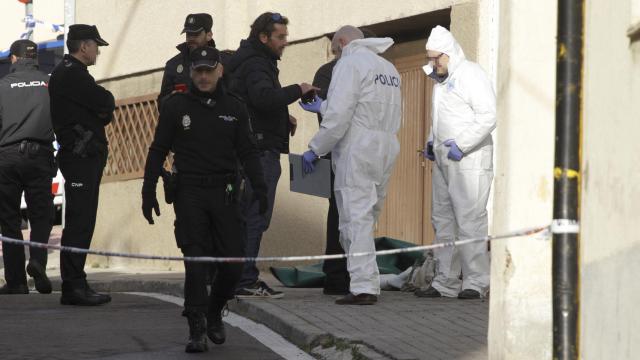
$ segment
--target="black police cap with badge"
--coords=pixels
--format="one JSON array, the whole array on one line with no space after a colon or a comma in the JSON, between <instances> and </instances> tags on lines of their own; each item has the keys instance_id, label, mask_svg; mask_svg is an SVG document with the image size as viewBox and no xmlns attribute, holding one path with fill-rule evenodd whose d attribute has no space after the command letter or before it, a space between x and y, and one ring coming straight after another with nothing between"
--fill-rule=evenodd
<instances>
[{"instance_id":1,"label":"black police cap with badge","mask_svg":"<svg viewBox=\"0 0 640 360\"><path fill-rule=\"evenodd\" d=\"M37 57L37 44L32 41L24 39L16 41L12 43L9 54L15 56L19 58L32 58L32 59Z\"/></svg>"},{"instance_id":2,"label":"black police cap with badge","mask_svg":"<svg viewBox=\"0 0 640 360\"><path fill-rule=\"evenodd\" d=\"M220 59L219 52L216 48L208 46L205 46L194 49L190 54L191 66L194 69L199 67L203 67L216 68L218 64Z\"/></svg>"},{"instance_id":3,"label":"black police cap with badge","mask_svg":"<svg viewBox=\"0 0 640 360\"><path fill-rule=\"evenodd\" d=\"M183 30L182 30L181 34L186 32L191 33L210 32L212 28L213 22L212 15L205 13L197 13L195 14L190 14L186 17Z\"/></svg>"},{"instance_id":4,"label":"black police cap with badge","mask_svg":"<svg viewBox=\"0 0 640 360\"><path fill-rule=\"evenodd\" d=\"M95 25L78 24L74 24L69 27L69 31L67 36L67 40L94 40L98 46L108 46L109 44L105 40L101 38L97 28Z\"/></svg>"}]
</instances>

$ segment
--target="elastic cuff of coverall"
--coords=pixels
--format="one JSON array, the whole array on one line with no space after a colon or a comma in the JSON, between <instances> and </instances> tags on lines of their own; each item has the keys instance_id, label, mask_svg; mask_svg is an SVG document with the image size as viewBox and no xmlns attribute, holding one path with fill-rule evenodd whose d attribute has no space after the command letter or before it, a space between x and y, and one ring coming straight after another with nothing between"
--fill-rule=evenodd
<instances>
[{"instance_id":1,"label":"elastic cuff of coverall","mask_svg":"<svg viewBox=\"0 0 640 360\"><path fill-rule=\"evenodd\" d=\"M350 292L354 295L365 294L376 295L380 295L381 292L379 287L376 289L372 287L355 287L351 286L350 288Z\"/></svg>"}]
</instances>

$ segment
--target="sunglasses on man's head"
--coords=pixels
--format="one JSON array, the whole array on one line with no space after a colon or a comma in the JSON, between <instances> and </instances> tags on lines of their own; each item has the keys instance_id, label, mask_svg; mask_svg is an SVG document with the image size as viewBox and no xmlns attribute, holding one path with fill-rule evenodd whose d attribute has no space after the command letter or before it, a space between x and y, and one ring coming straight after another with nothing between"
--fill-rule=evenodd
<instances>
[{"instance_id":1,"label":"sunglasses on man's head","mask_svg":"<svg viewBox=\"0 0 640 360\"><path fill-rule=\"evenodd\" d=\"M283 20L283 16L279 13L272 13L271 18L274 22L279 22Z\"/></svg>"}]
</instances>

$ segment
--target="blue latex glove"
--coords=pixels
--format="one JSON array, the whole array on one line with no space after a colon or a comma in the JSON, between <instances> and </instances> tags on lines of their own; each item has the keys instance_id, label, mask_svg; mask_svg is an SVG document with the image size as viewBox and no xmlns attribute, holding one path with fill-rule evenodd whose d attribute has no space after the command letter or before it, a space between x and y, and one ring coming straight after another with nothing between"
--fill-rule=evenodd
<instances>
[{"instance_id":1,"label":"blue latex glove","mask_svg":"<svg viewBox=\"0 0 640 360\"><path fill-rule=\"evenodd\" d=\"M304 110L315 113L320 113L320 109L323 102L323 101L320 97L316 95L313 101L309 103L304 103L300 101L298 102L299 104Z\"/></svg>"},{"instance_id":2,"label":"blue latex glove","mask_svg":"<svg viewBox=\"0 0 640 360\"><path fill-rule=\"evenodd\" d=\"M318 156L311 150L309 150L304 153L302 157L302 161L303 173L308 174L314 171L315 168L314 163L318 158Z\"/></svg>"},{"instance_id":3,"label":"blue latex glove","mask_svg":"<svg viewBox=\"0 0 640 360\"><path fill-rule=\"evenodd\" d=\"M447 157L452 160L456 161L460 161L463 157L464 155L455 142L455 140L451 139L444 142L444 145L450 148L449 152Z\"/></svg>"},{"instance_id":4,"label":"blue latex glove","mask_svg":"<svg viewBox=\"0 0 640 360\"><path fill-rule=\"evenodd\" d=\"M429 141L428 143L427 141L427 145L426 149L423 150L423 156L428 159L432 161L435 161L435 155L433 151L433 141Z\"/></svg>"}]
</instances>

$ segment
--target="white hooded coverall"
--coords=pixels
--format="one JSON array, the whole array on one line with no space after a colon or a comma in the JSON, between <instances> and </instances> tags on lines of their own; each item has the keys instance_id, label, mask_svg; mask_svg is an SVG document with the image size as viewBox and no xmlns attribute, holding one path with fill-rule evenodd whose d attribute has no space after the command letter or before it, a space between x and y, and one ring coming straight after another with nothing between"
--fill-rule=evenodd
<instances>
[{"instance_id":1,"label":"white hooded coverall","mask_svg":"<svg viewBox=\"0 0 640 360\"><path fill-rule=\"evenodd\" d=\"M479 65L466 59L463 51L450 32L439 26L433 29L426 45L426 49L444 53L449 56L448 70L449 76L443 81L434 85L432 104L432 126L428 141L433 141L435 161L432 171L432 219L437 243L488 236L487 204L493 177L493 143L491 133L496 125L496 98L490 79ZM485 242L434 250L437 267L432 286L444 296L455 297L461 290L472 289L484 295L489 288L490 270L490 260ZM442 143L453 138L464 155L460 161L451 160L447 156L450 149ZM435 70L428 64L423 70L432 77ZM462 271L463 280L458 279Z\"/></svg>"},{"instance_id":2,"label":"white hooded coverall","mask_svg":"<svg viewBox=\"0 0 640 360\"><path fill-rule=\"evenodd\" d=\"M387 186L395 161L400 149L396 135L401 123L401 98L400 75L392 64L378 55L394 44L391 38L367 38L353 41L343 48L341 57L334 69L326 101L322 105L323 120L320 129L308 145L319 157L332 152L332 164L335 175L334 193L339 213L340 242L346 253L371 252L375 251L373 232L374 225L382 208ZM347 268L351 277L350 290L353 294L380 294L379 272L375 255L347 258Z\"/></svg>"}]
</instances>

